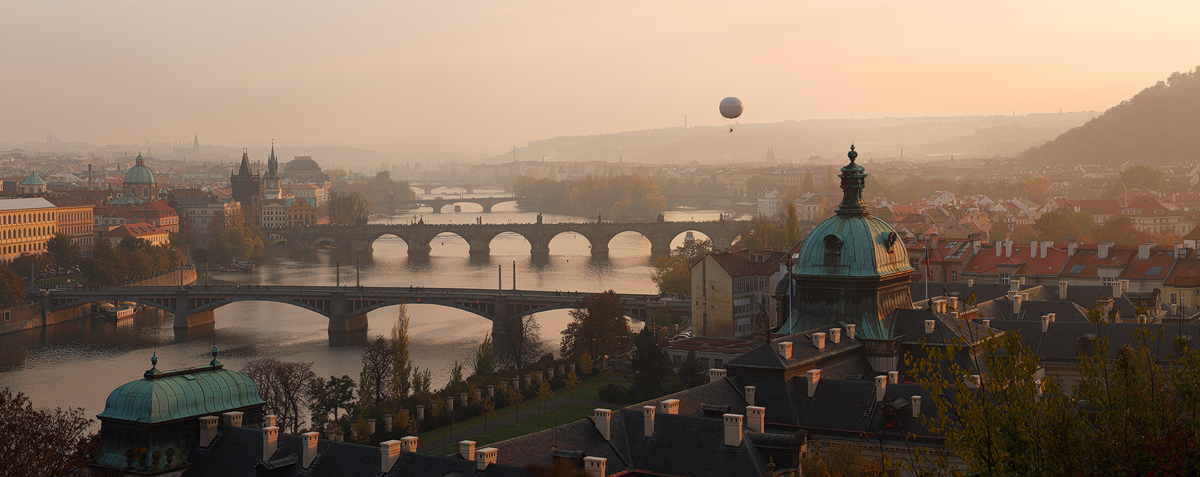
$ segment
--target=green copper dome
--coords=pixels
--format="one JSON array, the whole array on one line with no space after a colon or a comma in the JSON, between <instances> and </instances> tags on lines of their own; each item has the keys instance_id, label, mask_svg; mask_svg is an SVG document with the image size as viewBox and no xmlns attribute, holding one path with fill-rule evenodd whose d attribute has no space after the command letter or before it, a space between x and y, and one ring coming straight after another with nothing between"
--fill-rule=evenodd
<instances>
[{"instance_id":1,"label":"green copper dome","mask_svg":"<svg viewBox=\"0 0 1200 477\"><path fill-rule=\"evenodd\" d=\"M144 379L131 382L117 388L107 398L105 409L98 417L104 419L115 419L145 423L157 423L208 415L217 415L226 411L264 403L254 382L248 377L240 373L224 369L214 358L216 364L163 372L153 369L147 372Z\"/></svg>"},{"instance_id":2,"label":"green copper dome","mask_svg":"<svg viewBox=\"0 0 1200 477\"><path fill-rule=\"evenodd\" d=\"M40 177L36 172L32 172L20 185L47 185Z\"/></svg>"},{"instance_id":3,"label":"green copper dome","mask_svg":"<svg viewBox=\"0 0 1200 477\"><path fill-rule=\"evenodd\" d=\"M144 165L144 158L139 154L136 159L136 165L127 171L124 182L126 184L137 184L156 185L156 180L153 171Z\"/></svg>"}]
</instances>

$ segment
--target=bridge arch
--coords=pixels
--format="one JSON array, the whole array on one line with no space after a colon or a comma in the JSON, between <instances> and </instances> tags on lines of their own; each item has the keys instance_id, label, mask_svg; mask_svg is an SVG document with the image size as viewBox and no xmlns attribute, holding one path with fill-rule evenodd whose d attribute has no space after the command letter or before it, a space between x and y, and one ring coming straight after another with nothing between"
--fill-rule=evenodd
<instances>
[{"instance_id":1,"label":"bridge arch","mask_svg":"<svg viewBox=\"0 0 1200 477\"><path fill-rule=\"evenodd\" d=\"M552 243L556 241L561 242L555 246L565 247L585 253L591 253L595 247L602 239L585 233L583 228L574 228L569 226L566 228L540 236L535 239L529 239L531 243L531 251L535 254L548 254ZM573 242L579 237L583 238L584 243L568 245L563 241L568 240L565 236L570 236Z\"/></svg>"},{"instance_id":2,"label":"bridge arch","mask_svg":"<svg viewBox=\"0 0 1200 477\"><path fill-rule=\"evenodd\" d=\"M405 249L409 248L409 242L402 234L387 232L374 235L374 236L366 241L368 250L373 250L379 244L381 240L390 247L402 247Z\"/></svg>"}]
</instances>

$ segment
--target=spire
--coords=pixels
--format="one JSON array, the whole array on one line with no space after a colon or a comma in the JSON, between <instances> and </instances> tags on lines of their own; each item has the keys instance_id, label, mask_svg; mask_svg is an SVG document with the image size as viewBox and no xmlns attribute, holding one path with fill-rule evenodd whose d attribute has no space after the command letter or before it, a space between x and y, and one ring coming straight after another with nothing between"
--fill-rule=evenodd
<instances>
[{"instance_id":1,"label":"spire","mask_svg":"<svg viewBox=\"0 0 1200 477\"><path fill-rule=\"evenodd\" d=\"M268 169L269 173L277 173L277 158L274 150L273 139L271 149L268 161Z\"/></svg>"},{"instance_id":2,"label":"spire","mask_svg":"<svg viewBox=\"0 0 1200 477\"><path fill-rule=\"evenodd\" d=\"M250 168L249 164L248 153L244 147L243 155L240 166L238 176L250 176Z\"/></svg>"},{"instance_id":3,"label":"spire","mask_svg":"<svg viewBox=\"0 0 1200 477\"><path fill-rule=\"evenodd\" d=\"M847 155L851 162L840 170L841 186L844 193L842 201L838 207L837 214L842 215L859 215L868 214L867 209L862 197L867 175L863 167L855 163L858 154L852 144L850 150Z\"/></svg>"}]
</instances>

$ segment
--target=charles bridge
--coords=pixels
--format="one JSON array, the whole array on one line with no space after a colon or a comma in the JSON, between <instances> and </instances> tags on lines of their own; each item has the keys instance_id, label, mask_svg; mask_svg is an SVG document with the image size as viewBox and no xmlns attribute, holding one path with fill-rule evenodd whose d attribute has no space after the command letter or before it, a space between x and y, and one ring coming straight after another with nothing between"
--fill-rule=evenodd
<instances>
[{"instance_id":1,"label":"charles bridge","mask_svg":"<svg viewBox=\"0 0 1200 477\"><path fill-rule=\"evenodd\" d=\"M243 301L266 301L284 303L315 312L329 319L328 331L331 335L366 330L368 312L389 306L423 304L437 305L460 309L493 321L493 336L507 336L510 323L520 323L513 318L550 310L575 308L578 302L590 293L518 290L400 287L293 286L240 285L236 286L137 286L59 287L32 291L30 298L38 303L48 312L99 302L133 302L174 314L174 326L177 331L213 324L215 309L228 304ZM618 294L622 300L624 315L644 321L658 309L664 309L673 314L690 313L690 300L665 298L658 295Z\"/></svg>"},{"instance_id":2,"label":"charles bridge","mask_svg":"<svg viewBox=\"0 0 1200 477\"><path fill-rule=\"evenodd\" d=\"M276 244L286 242L295 249L307 249L326 243L354 251L372 251L372 242L385 235L393 235L403 240L408 246L408 253L414 255L430 254L432 241L440 234L447 233L458 235L470 245L470 255L486 255L490 253L490 243L498 234L515 232L530 242L532 255L549 255L551 240L560 234L574 232L583 236L589 241L593 255L606 255L609 251L609 243L616 235L626 232L635 232L650 240L652 255L666 255L670 253L672 240L689 231L702 233L712 240L714 249L723 250L728 248L749 222L726 220L696 222L690 221L622 222L559 223L542 223L539 215L539 222L518 224L385 224L289 227L272 228L267 231L269 240Z\"/></svg>"}]
</instances>

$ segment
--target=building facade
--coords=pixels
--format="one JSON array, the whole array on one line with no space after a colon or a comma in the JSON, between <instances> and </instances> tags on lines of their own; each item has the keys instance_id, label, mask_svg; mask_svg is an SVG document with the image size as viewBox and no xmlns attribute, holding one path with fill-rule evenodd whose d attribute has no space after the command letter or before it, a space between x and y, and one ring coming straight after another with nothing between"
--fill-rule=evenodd
<instances>
[{"instance_id":1,"label":"building facade","mask_svg":"<svg viewBox=\"0 0 1200 477\"><path fill-rule=\"evenodd\" d=\"M0 199L0 260L7 264L21 255L43 253L46 248L46 244L54 235L57 229L57 213L55 205L44 198Z\"/></svg>"}]
</instances>

